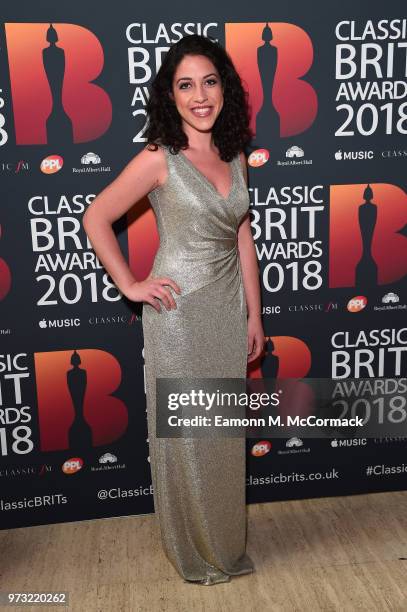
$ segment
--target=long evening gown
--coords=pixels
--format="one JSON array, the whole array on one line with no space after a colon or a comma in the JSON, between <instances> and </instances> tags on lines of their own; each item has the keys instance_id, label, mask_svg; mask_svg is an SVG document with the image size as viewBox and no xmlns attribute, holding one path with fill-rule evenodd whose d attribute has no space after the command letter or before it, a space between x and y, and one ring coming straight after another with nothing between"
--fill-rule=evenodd
<instances>
[{"instance_id":1,"label":"long evening gown","mask_svg":"<svg viewBox=\"0 0 407 612\"><path fill-rule=\"evenodd\" d=\"M245 489L245 472L246 454L244 437L209 439L156 437L156 377L216 377L245 378L247 363L247 310L237 246L237 227L249 208L249 196L238 154L230 163L232 186L226 199L181 151L174 156L166 146L162 146L167 160L168 177L165 183L150 192L149 198L156 217L160 243L151 272L153 276L169 276L180 286L181 295L170 289L178 308L167 310L163 303L159 314L149 303L143 303L142 323L143 327L148 434L155 511L159 521L163 548L168 558L184 580L208 584L230 581L231 576L254 572L254 564L246 552L247 524Z\"/></svg>"}]
</instances>

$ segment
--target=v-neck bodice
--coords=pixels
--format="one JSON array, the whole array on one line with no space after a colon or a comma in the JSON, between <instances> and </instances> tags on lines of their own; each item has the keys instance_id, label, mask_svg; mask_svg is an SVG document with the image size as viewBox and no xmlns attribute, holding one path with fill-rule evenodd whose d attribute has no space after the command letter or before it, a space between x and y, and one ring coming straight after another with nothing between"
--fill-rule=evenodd
<instances>
[{"instance_id":1,"label":"v-neck bodice","mask_svg":"<svg viewBox=\"0 0 407 612\"><path fill-rule=\"evenodd\" d=\"M234 185L235 174L233 161L228 163L230 180L229 183L229 190L227 196L223 196L215 186L202 171L198 169L194 163L181 151L179 151L180 158L185 160L189 167L199 175L202 179L220 198L226 201L231 197Z\"/></svg>"},{"instance_id":2,"label":"v-neck bodice","mask_svg":"<svg viewBox=\"0 0 407 612\"><path fill-rule=\"evenodd\" d=\"M172 154L167 147L162 147L165 153L168 172L165 182L150 192L148 196L155 214L160 241L152 272L155 274L172 276L187 293L223 277L230 283L236 282L239 266L237 248L237 232L239 224L248 211L250 201L247 187L238 154L229 164L231 169L231 185L229 195L225 199L212 184L182 153Z\"/></svg>"}]
</instances>

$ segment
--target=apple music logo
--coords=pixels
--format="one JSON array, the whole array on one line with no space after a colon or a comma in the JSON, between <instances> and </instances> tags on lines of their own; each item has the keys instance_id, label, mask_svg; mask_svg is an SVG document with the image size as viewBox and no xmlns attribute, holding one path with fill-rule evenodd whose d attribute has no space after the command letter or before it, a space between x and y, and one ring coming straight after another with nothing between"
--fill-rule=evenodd
<instances>
[{"instance_id":1,"label":"apple music logo","mask_svg":"<svg viewBox=\"0 0 407 612\"><path fill-rule=\"evenodd\" d=\"M335 160L340 161L356 160L373 159L374 155L374 152L370 150L368 151L343 151L340 149L334 153Z\"/></svg>"},{"instance_id":2,"label":"apple music logo","mask_svg":"<svg viewBox=\"0 0 407 612\"><path fill-rule=\"evenodd\" d=\"M80 319L78 318L71 319L47 320L44 318L38 322L40 329L58 328L71 327L80 327Z\"/></svg>"}]
</instances>

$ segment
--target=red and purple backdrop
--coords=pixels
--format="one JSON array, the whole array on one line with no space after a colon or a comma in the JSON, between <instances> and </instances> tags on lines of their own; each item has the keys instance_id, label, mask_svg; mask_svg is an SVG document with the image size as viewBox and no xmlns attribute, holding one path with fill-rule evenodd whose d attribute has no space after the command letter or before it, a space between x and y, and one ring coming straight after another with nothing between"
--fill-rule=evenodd
<instances>
[{"instance_id":1,"label":"red and purple backdrop","mask_svg":"<svg viewBox=\"0 0 407 612\"><path fill-rule=\"evenodd\" d=\"M141 306L122 297L94 253L81 224L83 214L96 195L117 176L128 161L143 148L149 86L169 46L186 34L199 33L218 39L229 52L249 94L254 137L249 160L250 213L260 268L266 349L265 358L249 367L248 377L395 378L401 383L406 374L407 355L406 300L407 245L406 144L407 123L406 68L407 25L402 0L383 5L346 0L336 4L315 1L312 7L298 0L274 4L261 0L247 8L241 1L228 8L210 0L204 6L162 2L159 8L126 1L115 7L92 0L82 4L20 2L18 8L3 5L0 38L0 159L1 181L0 228L1 369L0 374L0 515L3 528L153 512L146 416ZM391 438L336 440L322 438L247 440L247 501L254 502L406 489L405 438ZM159 241L153 212L145 198L113 226L136 279L148 276ZM407 406L401 406L402 420L406 417Z\"/></svg>"}]
</instances>

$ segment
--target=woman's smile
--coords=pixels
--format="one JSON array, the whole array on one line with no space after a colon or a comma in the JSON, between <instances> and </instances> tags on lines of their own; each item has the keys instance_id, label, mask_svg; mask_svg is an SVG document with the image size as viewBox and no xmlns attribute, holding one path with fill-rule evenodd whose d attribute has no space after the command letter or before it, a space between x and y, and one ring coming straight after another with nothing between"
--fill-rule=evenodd
<instances>
[{"instance_id":1,"label":"woman's smile","mask_svg":"<svg viewBox=\"0 0 407 612\"><path fill-rule=\"evenodd\" d=\"M205 118L212 114L213 108L212 106L206 106L208 105L204 106L197 106L192 108L191 110L194 115L203 118Z\"/></svg>"}]
</instances>

